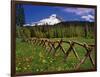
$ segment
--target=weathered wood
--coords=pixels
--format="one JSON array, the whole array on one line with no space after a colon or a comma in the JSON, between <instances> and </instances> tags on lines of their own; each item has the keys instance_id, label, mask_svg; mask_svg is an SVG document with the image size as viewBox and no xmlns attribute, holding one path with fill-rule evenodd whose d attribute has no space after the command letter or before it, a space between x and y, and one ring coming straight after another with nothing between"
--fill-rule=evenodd
<instances>
[{"instance_id":1,"label":"weathered wood","mask_svg":"<svg viewBox=\"0 0 100 77\"><path fill-rule=\"evenodd\" d=\"M77 63L76 70L79 69L80 65L84 63L87 58L87 56L88 58L91 52L91 50L86 43L85 45L84 43L84 46L87 52L86 53L84 57L80 62L78 65Z\"/></svg>"},{"instance_id":2,"label":"weathered wood","mask_svg":"<svg viewBox=\"0 0 100 77\"><path fill-rule=\"evenodd\" d=\"M80 68L81 64L83 64L88 57L89 57L89 59L91 63L93 66L94 67L95 66L95 62L91 55L91 52L94 52L92 51L95 46L96 45L87 45L85 42L85 44L74 41L65 41L61 39L61 40L54 41L46 38L31 38L27 39L24 41L35 44L36 45L42 46L46 51L48 54L49 55L52 51L52 55L55 56L55 54L56 54L58 49L62 50L61 51L64 55L64 60L66 60L67 59L69 54L71 53L69 52L73 52L75 56L77 59L78 61L79 59L79 62L76 66L76 70ZM84 56L80 61L80 58L74 47L76 45L78 45L86 49L84 50L86 51ZM62 47L62 43L66 43L70 45L70 46L67 50Z\"/></svg>"},{"instance_id":3,"label":"weathered wood","mask_svg":"<svg viewBox=\"0 0 100 77\"><path fill-rule=\"evenodd\" d=\"M66 54L64 49L61 45L59 46L65 56Z\"/></svg>"},{"instance_id":4,"label":"weathered wood","mask_svg":"<svg viewBox=\"0 0 100 77\"><path fill-rule=\"evenodd\" d=\"M84 47L84 44L74 41L74 43L80 46Z\"/></svg>"},{"instance_id":5,"label":"weathered wood","mask_svg":"<svg viewBox=\"0 0 100 77\"><path fill-rule=\"evenodd\" d=\"M80 61L80 58L75 49L75 48L72 47L72 49L77 59Z\"/></svg>"},{"instance_id":6,"label":"weathered wood","mask_svg":"<svg viewBox=\"0 0 100 77\"><path fill-rule=\"evenodd\" d=\"M80 62L80 63L77 64L75 68L76 70L79 69L80 65L84 63L87 57L86 55Z\"/></svg>"},{"instance_id":7,"label":"weathered wood","mask_svg":"<svg viewBox=\"0 0 100 77\"><path fill-rule=\"evenodd\" d=\"M55 54L60 47L63 52L65 54L63 50L61 45L62 41L61 39L60 41L56 41L57 45L58 44L55 48L54 57L55 55Z\"/></svg>"},{"instance_id":8,"label":"weathered wood","mask_svg":"<svg viewBox=\"0 0 100 77\"><path fill-rule=\"evenodd\" d=\"M48 56L50 54L53 49L52 45L50 41L48 41L49 50L48 51Z\"/></svg>"},{"instance_id":9,"label":"weathered wood","mask_svg":"<svg viewBox=\"0 0 100 77\"><path fill-rule=\"evenodd\" d=\"M66 53L65 58L66 60L68 56L72 49L72 47L74 44L70 42L70 44L69 42L70 46Z\"/></svg>"},{"instance_id":10,"label":"weathered wood","mask_svg":"<svg viewBox=\"0 0 100 77\"><path fill-rule=\"evenodd\" d=\"M93 66L95 66L95 62L92 57L90 53L89 58Z\"/></svg>"},{"instance_id":11,"label":"weathered wood","mask_svg":"<svg viewBox=\"0 0 100 77\"><path fill-rule=\"evenodd\" d=\"M95 63L91 55L91 53L89 54L89 58L93 66L95 66ZM85 43L85 48L87 51L88 52L90 50L92 52L93 49L86 44Z\"/></svg>"}]
</instances>

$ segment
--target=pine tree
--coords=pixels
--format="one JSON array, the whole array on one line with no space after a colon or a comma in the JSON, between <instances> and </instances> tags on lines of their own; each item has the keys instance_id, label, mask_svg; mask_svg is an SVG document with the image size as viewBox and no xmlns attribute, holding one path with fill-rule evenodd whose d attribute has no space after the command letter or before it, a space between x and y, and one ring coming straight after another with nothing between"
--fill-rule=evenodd
<instances>
[{"instance_id":1,"label":"pine tree","mask_svg":"<svg viewBox=\"0 0 100 77\"><path fill-rule=\"evenodd\" d=\"M24 10L23 5L22 4L18 4L16 7L16 25L22 27L24 25L22 24L26 24L25 23Z\"/></svg>"},{"instance_id":2,"label":"pine tree","mask_svg":"<svg viewBox=\"0 0 100 77\"><path fill-rule=\"evenodd\" d=\"M18 4L17 6L16 4L16 24L17 28L16 26L17 32L19 34L17 34L19 38L22 38L21 32L22 34L22 28L20 28L24 25L22 24L25 24L24 11L23 5L22 4Z\"/></svg>"}]
</instances>

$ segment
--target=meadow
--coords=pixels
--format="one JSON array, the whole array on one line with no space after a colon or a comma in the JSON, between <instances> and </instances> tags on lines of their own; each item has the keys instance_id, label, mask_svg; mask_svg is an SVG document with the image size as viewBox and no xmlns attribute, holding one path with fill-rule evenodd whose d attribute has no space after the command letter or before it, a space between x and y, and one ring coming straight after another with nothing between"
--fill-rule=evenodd
<instances>
[{"instance_id":1,"label":"meadow","mask_svg":"<svg viewBox=\"0 0 100 77\"><path fill-rule=\"evenodd\" d=\"M62 52L60 51L62 50L58 50L56 54L55 53L55 57L52 56L52 52L51 54L48 54L46 50L44 50L46 49L38 45L32 44L22 41L22 39L18 39L17 37L16 42L16 69L17 73L28 72L38 73L41 72L46 72L61 71L66 71L66 72L68 71L75 70L75 67L78 62L79 64L79 61L78 61L72 51L70 54L66 62L64 60L64 56ZM94 44L95 40L94 39L78 38L65 38L63 39L67 41L69 40L80 41L81 43L86 42L88 44ZM84 70L93 69L93 67L88 57L84 64L81 65L80 69ZM85 49L77 45L76 44L75 48L81 60L84 57L85 53ZM66 49L68 49L69 46L65 44L62 44L62 46ZM52 38L52 40L58 40L62 38L60 38ZM92 53L92 57L95 58L95 53Z\"/></svg>"},{"instance_id":2,"label":"meadow","mask_svg":"<svg viewBox=\"0 0 100 77\"><path fill-rule=\"evenodd\" d=\"M46 38L54 41L62 39L66 41L76 41L84 44L85 43L89 45L95 45L95 32L94 23L80 22L70 22L68 23L61 23L56 25L50 26L46 25L42 26L24 27L21 27L17 26L16 29L16 72L19 73L26 73L30 72L34 73L45 72L64 71L76 71L74 70L78 71L75 68L76 66L79 62L75 56L73 52L70 53L67 59L67 61L64 60L64 55L60 49L56 51L55 57L52 56L52 51L49 55L48 52L45 48L34 43L29 43L25 41L26 39L35 37L40 38ZM80 58L81 59L85 56L86 52L86 50L82 47L78 45L75 45L74 47ZM86 70L93 69L93 67L91 63L89 58L86 59L86 60L80 67L81 70ZM62 46L66 51L69 47L69 45L67 44L62 44ZM91 54L93 59L95 60L95 52L92 52Z\"/></svg>"}]
</instances>

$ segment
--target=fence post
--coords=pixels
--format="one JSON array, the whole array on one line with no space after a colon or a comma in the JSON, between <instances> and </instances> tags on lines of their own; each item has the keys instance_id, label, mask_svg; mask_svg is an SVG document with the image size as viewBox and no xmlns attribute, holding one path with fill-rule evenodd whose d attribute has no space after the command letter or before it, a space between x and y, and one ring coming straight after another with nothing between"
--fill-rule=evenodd
<instances>
[{"instance_id":1,"label":"fence post","mask_svg":"<svg viewBox=\"0 0 100 77\"><path fill-rule=\"evenodd\" d=\"M80 63L76 65L76 70L79 69L80 65L84 63L87 58L87 56L88 58L92 50L91 51L91 47L90 49L87 44L84 44L84 46L87 52L86 53L84 57L80 62Z\"/></svg>"}]
</instances>

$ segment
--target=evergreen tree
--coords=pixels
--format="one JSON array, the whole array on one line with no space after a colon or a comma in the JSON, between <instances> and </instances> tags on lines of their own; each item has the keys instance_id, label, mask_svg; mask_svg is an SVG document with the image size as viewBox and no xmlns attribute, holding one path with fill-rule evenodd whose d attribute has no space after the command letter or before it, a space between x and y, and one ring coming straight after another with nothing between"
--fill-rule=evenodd
<instances>
[{"instance_id":1,"label":"evergreen tree","mask_svg":"<svg viewBox=\"0 0 100 77\"><path fill-rule=\"evenodd\" d=\"M24 25L22 24L26 24L25 23L24 10L23 5L22 4L18 4L16 7L16 25L22 27Z\"/></svg>"}]
</instances>

